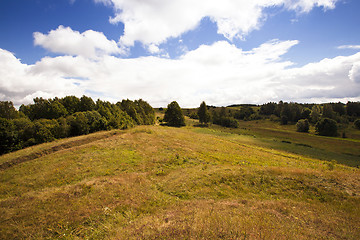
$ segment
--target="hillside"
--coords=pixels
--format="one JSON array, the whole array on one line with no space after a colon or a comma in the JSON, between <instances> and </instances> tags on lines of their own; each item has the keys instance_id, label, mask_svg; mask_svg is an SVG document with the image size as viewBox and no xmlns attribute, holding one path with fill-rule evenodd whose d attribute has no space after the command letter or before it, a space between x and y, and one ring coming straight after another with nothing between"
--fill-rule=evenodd
<instances>
[{"instance_id":1,"label":"hillside","mask_svg":"<svg viewBox=\"0 0 360 240\"><path fill-rule=\"evenodd\" d=\"M127 130L116 130L59 140L0 156L0 239L200 239L360 239L360 169L346 166L347 155L351 166L359 162L360 141L356 140L333 139L311 135L287 135L286 130L269 132L257 130L255 126L243 126L236 130L215 127L209 128L192 127L176 128L157 126L140 126ZM329 159L335 159L343 164L337 164ZM286 135L292 140L286 142Z\"/></svg>"}]
</instances>

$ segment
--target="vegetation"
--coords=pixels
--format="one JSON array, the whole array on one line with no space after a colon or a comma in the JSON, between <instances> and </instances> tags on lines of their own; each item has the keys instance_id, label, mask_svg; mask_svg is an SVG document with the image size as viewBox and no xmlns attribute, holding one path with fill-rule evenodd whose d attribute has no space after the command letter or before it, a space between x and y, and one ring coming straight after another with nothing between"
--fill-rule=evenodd
<instances>
[{"instance_id":1,"label":"vegetation","mask_svg":"<svg viewBox=\"0 0 360 240\"><path fill-rule=\"evenodd\" d=\"M340 103L314 104L307 104L289 103L281 101L278 103L271 102L259 106L247 104L233 105L226 107L207 107L212 123L222 126L232 128L239 128L239 121L250 121L268 119L275 122L278 122L282 125L294 125L298 123L299 129L296 131L301 131L308 132L311 126L315 127L317 123L321 124L325 118L335 121L337 130L342 132L342 136L345 138L348 134L344 131L353 121L356 128L356 122L360 115L360 102L349 102L346 104ZM199 119L198 112L190 109L186 109L185 114L192 119ZM327 136L337 136L337 133L324 133L321 131L317 134L327 134Z\"/></svg>"},{"instance_id":2,"label":"vegetation","mask_svg":"<svg viewBox=\"0 0 360 240\"><path fill-rule=\"evenodd\" d=\"M298 121L296 125L297 131L298 132L309 132L309 123L307 119L302 119Z\"/></svg>"},{"instance_id":3,"label":"vegetation","mask_svg":"<svg viewBox=\"0 0 360 240\"><path fill-rule=\"evenodd\" d=\"M239 124L238 125L238 121L232 116L231 110L228 110L224 107L220 108L220 111L217 110L219 109L212 109L212 115L213 123L222 126L232 128L237 128Z\"/></svg>"},{"instance_id":4,"label":"vegetation","mask_svg":"<svg viewBox=\"0 0 360 240\"><path fill-rule=\"evenodd\" d=\"M199 120L200 124L206 124L210 122L210 113L209 113L205 102L203 101L200 106L197 113Z\"/></svg>"},{"instance_id":5,"label":"vegetation","mask_svg":"<svg viewBox=\"0 0 360 240\"><path fill-rule=\"evenodd\" d=\"M349 139L331 138L295 132L295 125L282 125L266 120L239 122L239 128L233 129L212 125L208 128L192 127L198 125L197 121L187 119L189 126L182 128L171 128L164 126L139 126L125 130L104 131L42 144L1 156L0 209L0 239L7 239L358 239L360 232L358 225L360 221L360 169L308 156L318 149L325 147L328 154L327 159L335 159L344 152L351 154L359 162L360 137ZM294 149L299 149L304 152L290 153ZM355 128L351 128L354 134L359 133ZM352 156L344 154L347 160Z\"/></svg>"},{"instance_id":6,"label":"vegetation","mask_svg":"<svg viewBox=\"0 0 360 240\"><path fill-rule=\"evenodd\" d=\"M176 101L174 101L169 104L168 104L167 108L165 112L164 121L168 123L166 124L169 126L173 126L178 127L185 126L185 121L184 116L180 107Z\"/></svg>"},{"instance_id":7,"label":"vegetation","mask_svg":"<svg viewBox=\"0 0 360 240\"><path fill-rule=\"evenodd\" d=\"M99 100L95 103L90 97L82 96L80 99L74 96L66 96L68 97L50 99L34 98L34 104L22 105L18 112L14 107L12 102L0 102L0 154L2 154L34 145L72 136L77 136L91 133L103 130L120 129L126 129L138 125L150 125L155 123L155 113L151 106L146 102L140 99L135 101L124 100L115 104Z\"/></svg>"},{"instance_id":8,"label":"vegetation","mask_svg":"<svg viewBox=\"0 0 360 240\"><path fill-rule=\"evenodd\" d=\"M336 121L333 120L328 118L324 118L317 122L317 123L315 127L316 131L319 135L326 136L337 136L338 134L337 129L337 125Z\"/></svg>"}]
</instances>

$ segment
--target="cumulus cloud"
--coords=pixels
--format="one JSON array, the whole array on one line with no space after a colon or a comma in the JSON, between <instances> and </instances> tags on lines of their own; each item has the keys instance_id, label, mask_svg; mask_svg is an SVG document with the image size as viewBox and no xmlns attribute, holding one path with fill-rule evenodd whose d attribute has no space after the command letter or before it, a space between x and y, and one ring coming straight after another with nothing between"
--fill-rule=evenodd
<instances>
[{"instance_id":1,"label":"cumulus cloud","mask_svg":"<svg viewBox=\"0 0 360 240\"><path fill-rule=\"evenodd\" d=\"M126 46L132 46L135 41L139 41L146 45L163 43L168 39L172 37L177 37L186 32L195 29L204 17L208 17L217 24L218 29L218 33L223 35L230 40L234 38L242 38L252 31L259 28L266 16L266 8L274 7L278 7L299 13L306 13L310 11L315 7L321 7L325 9L333 9L338 0L237 0L176 0L93 0L96 2L105 4L114 8L115 16L110 18L110 22L115 23L122 22L125 26L124 34L119 41Z\"/></svg>"},{"instance_id":2,"label":"cumulus cloud","mask_svg":"<svg viewBox=\"0 0 360 240\"><path fill-rule=\"evenodd\" d=\"M354 82L360 84L360 62L355 62L357 63L354 63L349 73L349 79Z\"/></svg>"},{"instance_id":3,"label":"cumulus cloud","mask_svg":"<svg viewBox=\"0 0 360 240\"><path fill-rule=\"evenodd\" d=\"M80 95L85 92L77 86L76 79L64 79L62 76L62 71L45 71L49 68L45 70L37 72L33 72L35 65L29 65L21 63L21 61L15 57L13 53L2 49L0 49L0 65L2 66L0 69L0 92L1 100L11 100L16 105L31 103L34 97L46 97L63 96L75 94Z\"/></svg>"},{"instance_id":4,"label":"cumulus cloud","mask_svg":"<svg viewBox=\"0 0 360 240\"><path fill-rule=\"evenodd\" d=\"M125 59L107 55L95 60L79 56L72 56L46 57L32 66L24 64L11 53L5 50L0 50L0 97L5 100L12 99L16 104L27 103L35 96L51 97L69 95L79 95L86 94L92 97L116 101L126 98L133 99L143 98L148 101L154 106L164 106L175 99L183 107L197 107L203 100L212 105L226 105L236 103L261 103L278 100L305 102L348 101L360 101L360 53L349 56L341 56L308 64L302 67L294 67L292 62L284 60L283 56L299 41L287 41L271 40L249 51L245 51L226 41L220 41L210 45L203 45L196 49L185 53L179 59L169 59L153 56L130 59Z\"/></svg>"},{"instance_id":5,"label":"cumulus cloud","mask_svg":"<svg viewBox=\"0 0 360 240\"><path fill-rule=\"evenodd\" d=\"M86 31L82 33L73 30L69 27L65 27L61 25L55 30L51 30L47 35L36 31L33 35L34 37L34 44L42 47L52 52L57 53L71 55L77 55L95 59L100 57L104 55L115 54L121 54L125 51L118 47L117 43L113 40L108 40L103 33L90 30Z\"/></svg>"}]
</instances>

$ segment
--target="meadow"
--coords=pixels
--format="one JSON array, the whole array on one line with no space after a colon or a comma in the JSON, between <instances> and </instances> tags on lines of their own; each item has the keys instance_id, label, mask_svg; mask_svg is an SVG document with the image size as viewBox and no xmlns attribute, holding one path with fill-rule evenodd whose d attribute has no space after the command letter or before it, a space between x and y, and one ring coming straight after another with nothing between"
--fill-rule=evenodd
<instances>
[{"instance_id":1,"label":"meadow","mask_svg":"<svg viewBox=\"0 0 360 240\"><path fill-rule=\"evenodd\" d=\"M241 120L239 128L232 129L216 126L200 127L195 120L187 119L187 126L180 128L161 126L138 126L132 129L105 131L77 137L57 140L0 156L0 239L7 239L360 239L360 171L357 167L360 163L360 133L349 125L348 138L333 138L317 136L312 130L308 133L297 133L293 125L281 126L266 120L246 122Z\"/></svg>"}]
</instances>

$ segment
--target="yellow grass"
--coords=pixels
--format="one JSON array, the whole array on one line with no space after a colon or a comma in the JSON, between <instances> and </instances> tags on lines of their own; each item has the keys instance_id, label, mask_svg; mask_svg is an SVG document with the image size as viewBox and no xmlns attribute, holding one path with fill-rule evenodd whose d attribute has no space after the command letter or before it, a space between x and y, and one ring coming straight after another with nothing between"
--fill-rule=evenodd
<instances>
[{"instance_id":1,"label":"yellow grass","mask_svg":"<svg viewBox=\"0 0 360 240\"><path fill-rule=\"evenodd\" d=\"M0 164L25 157L35 152L44 154L33 159L17 163L0 171L0 239L231 239L360 239L360 175L359 169L266 147L238 134L226 134L221 130L209 130L190 127L182 128L173 128L158 126L143 126L124 131L103 132L92 135L63 140L0 156ZM56 146L69 146L62 148Z\"/></svg>"}]
</instances>

